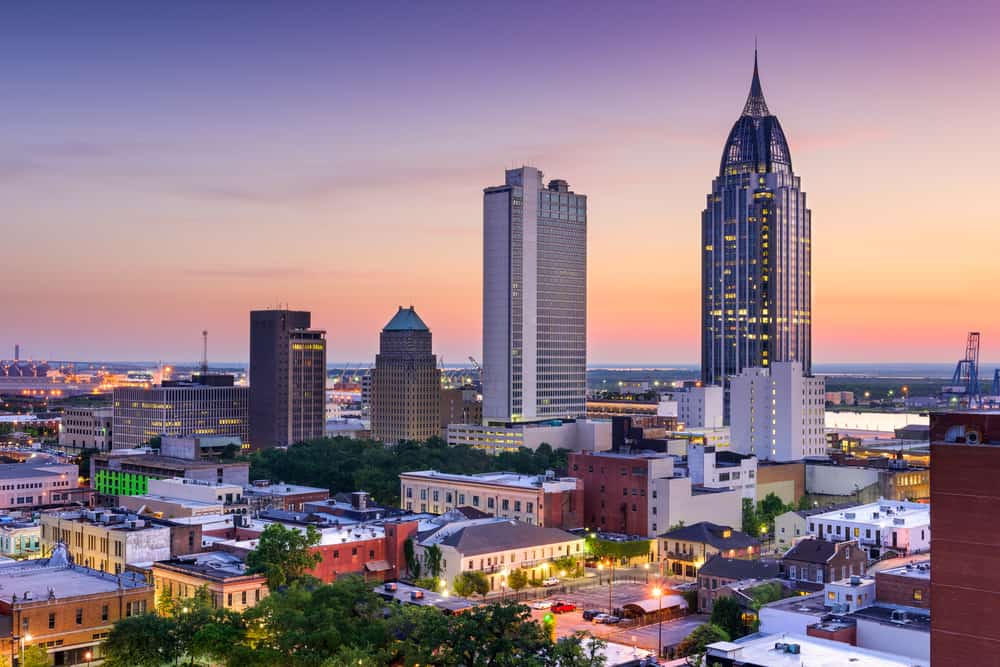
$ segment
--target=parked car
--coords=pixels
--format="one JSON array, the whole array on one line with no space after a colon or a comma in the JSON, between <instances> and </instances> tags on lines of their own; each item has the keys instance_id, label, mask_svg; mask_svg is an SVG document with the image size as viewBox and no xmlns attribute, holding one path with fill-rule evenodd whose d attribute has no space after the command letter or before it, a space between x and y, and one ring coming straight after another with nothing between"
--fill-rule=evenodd
<instances>
[{"instance_id":1,"label":"parked car","mask_svg":"<svg viewBox=\"0 0 1000 667\"><path fill-rule=\"evenodd\" d=\"M600 624L617 624L622 620L618 617L610 614L600 613L593 618L593 622Z\"/></svg>"},{"instance_id":2,"label":"parked car","mask_svg":"<svg viewBox=\"0 0 1000 667\"><path fill-rule=\"evenodd\" d=\"M602 614L602 612L598 610L589 609L582 612L582 616L583 620L590 621L594 619L597 616Z\"/></svg>"},{"instance_id":3,"label":"parked car","mask_svg":"<svg viewBox=\"0 0 1000 667\"><path fill-rule=\"evenodd\" d=\"M553 602L549 600L540 600L532 603L531 606L533 609L540 610L544 610L549 609L553 606Z\"/></svg>"},{"instance_id":4,"label":"parked car","mask_svg":"<svg viewBox=\"0 0 1000 667\"><path fill-rule=\"evenodd\" d=\"M553 613L560 614L574 611L576 610L576 606L572 604L563 602L557 602L552 605L551 610Z\"/></svg>"},{"instance_id":5,"label":"parked car","mask_svg":"<svg viewBox=\"0 0 1000 667\"><path fill-rule=\"evenodd\" d=\"M542 580L542 586L547 587L557 586L560 582L559 578L554 577L550 577Z\"/></svg>"}]
</instances>

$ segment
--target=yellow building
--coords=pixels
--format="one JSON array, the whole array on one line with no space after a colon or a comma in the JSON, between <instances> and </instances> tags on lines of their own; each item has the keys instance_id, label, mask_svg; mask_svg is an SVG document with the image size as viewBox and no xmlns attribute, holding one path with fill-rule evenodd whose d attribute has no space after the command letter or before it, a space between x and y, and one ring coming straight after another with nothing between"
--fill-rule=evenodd
<instances>
[{"instance_id":1,"label":"yellow building","mask_svg":"<svg viewBox=\"0 0 1000 667\"><path fill-rule=\"evenodd\" d=\"M171 546L171 532L169 527L156 525L136 516L104 510L43 513L40 519L42 553L50 553L59 542L65 544L75 563L108 573L117 574L124 572L128 564L146 564L170 558Z\"/></svg>"}]
</instances>

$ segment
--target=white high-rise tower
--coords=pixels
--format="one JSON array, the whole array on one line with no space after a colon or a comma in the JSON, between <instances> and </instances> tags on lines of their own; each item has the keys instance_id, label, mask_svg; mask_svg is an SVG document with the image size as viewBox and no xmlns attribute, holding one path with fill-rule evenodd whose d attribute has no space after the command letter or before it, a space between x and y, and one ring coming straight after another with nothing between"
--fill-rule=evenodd
<instances>
[{"instance_id":1,"label":"white high-rise tower","mask_svg":"<svg viewBox=\"0 0 1000 667\"><path fill-rule=\"evenodd\" d=\"M504 185L484 189L483 420L498 422L528 421L585 415L586 392L586 293L587 231L586 196L571 192L565 180L552 180L544 187L542 172L531 166L507 171Z\"/></svg>"}]
</instances>

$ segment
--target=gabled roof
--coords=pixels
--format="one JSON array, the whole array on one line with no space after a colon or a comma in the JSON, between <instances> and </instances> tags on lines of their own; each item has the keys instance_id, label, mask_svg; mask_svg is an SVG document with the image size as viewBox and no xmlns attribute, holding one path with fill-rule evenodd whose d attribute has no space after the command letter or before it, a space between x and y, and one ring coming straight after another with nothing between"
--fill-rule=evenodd
<instances>
[{"instance_id":1,"label":"gabled roof","mask_svg":"<svg viewBox=\"0 0 1000 667\"><path fill-rule=\"evenodd\" d=\"M384 327L382 331L429 331L429 329L415 311L413 306L406 308L400 306L397 312L392 318Z\"/></svg>"},{"instance_id":2,"label":"gabled roof","mask_svg":"<svg viewBox=\"0 0 1000 667\"><path fill-rule=\"evenodd\" d=\"M685 526L660 534L662 538L701 543L710 545L720 550L737 549L759 545L758 540L742 532L729 527L707 522L700 522L689 526Z\"/></svg>"},{"instance_id":3,"label":"gabled roof","mask_svg":"<svg viewBox=\"0 0 1000 667\"><path fill-rule=\"evenodd\" d=\"M811 538L802 540L784 554L783 560L790 560L821 564L826 564L836 553L837 542L833 542Z\"/></svg>"},{"instance_id":4,"label":"gabled roof","mask_svg":"<svg viewBox=\"0 0 1000 667\"><path fill-rule=\"evenodd\" d=\"M706 562L698 572L699 574L737 580L754 579L767 579L779 576L779 562L769 560L754 560L730 558L725 558L721 554L717 554Z\"/></svg>"},{"instance_id":5,"label":"gabled roof","mask_svg":"<svg viewBox=\"0 0 1000 667\"><path fill-rule=\"evenodd\" d=\"M536 526L513 520L504 520L495 522L473 524L455 531L440 540L440 544L451 546L464 556L535 547L580 540L578 536L560 529Z\"/></svg>"}]
</instances>

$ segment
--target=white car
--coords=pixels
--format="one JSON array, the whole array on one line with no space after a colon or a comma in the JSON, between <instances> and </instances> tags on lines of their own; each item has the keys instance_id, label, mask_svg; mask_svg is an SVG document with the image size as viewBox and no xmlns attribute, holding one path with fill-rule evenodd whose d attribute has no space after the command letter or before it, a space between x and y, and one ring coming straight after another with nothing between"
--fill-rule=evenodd
<instances>
[{"instance_id":1,"label":"white car","mask_svg":"<svg viewBox=\"0 0 1000 667\"><path fill-rule=\"evenodd\" d=\"M553 602L549 600L540 600L532 603L531 607L536 610L546 610L552 608Z\"/></svg>"},{"instance_id":2,"label":"white car","mask_svg":"<svg viewBox=\"0 0 1000 667\"><path fill-rule=\"evenodd\" d=\"M550 587L559 585L560 581L557 577L549 577L542 581L542 586L546 587Z\"/></svg>"}]
</instances>

